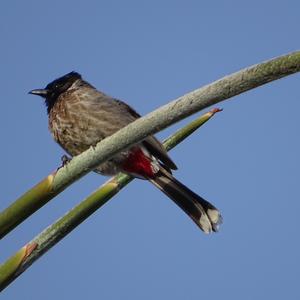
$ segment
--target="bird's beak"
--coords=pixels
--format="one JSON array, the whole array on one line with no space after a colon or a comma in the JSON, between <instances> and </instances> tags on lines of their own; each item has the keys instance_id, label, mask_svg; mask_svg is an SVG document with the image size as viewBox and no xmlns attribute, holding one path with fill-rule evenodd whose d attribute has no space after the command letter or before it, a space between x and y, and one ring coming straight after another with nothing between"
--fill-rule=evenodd
<instances>
[{"instance_id":1,"label":"bird's beak","mask_svg":"<svg viewBox=\"0 0 300 300\"><path fill-rule=\"evenodd\" d=\"M48 94L49 91L46 89L35 89L28 92L30 93L28 94L37 95L45 98Z\"/></svg>"}]
</instances>

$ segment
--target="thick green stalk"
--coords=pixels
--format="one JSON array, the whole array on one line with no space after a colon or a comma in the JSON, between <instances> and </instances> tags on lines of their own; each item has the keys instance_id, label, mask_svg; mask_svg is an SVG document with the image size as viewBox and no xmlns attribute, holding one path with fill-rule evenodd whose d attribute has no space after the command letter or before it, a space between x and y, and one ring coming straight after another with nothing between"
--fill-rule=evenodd
<instances>
[{"instance_id":1,"label":"thick green stalk","mask_svg":"<svg viewBox=\"0 0 300 300\"><path fill-rule=\"evenodd\" d=\"M177 99L130 124L113 135L103 140L83 153L74 158L70 163L45 179L36 188L22 196L0 214L0 238L4 236L38 209L75 181L89 172L97 166L125 148L142 140L149 135L153 134L190 115L207 107L251 89L300 71L300 50L250 67L225 77L213 83L191 92ZM40 191L34 190L40 187Z\"/></svg>"},{"instance_id":2,"label":"thick green stalk","mask_svg":"<svg viewBox=\"0 0 300 300\"><path fill-rule=\"evenodd\" d=\"M102 206L132 180L134 179L127 175L120 173L109 180L97 190L70 211L68 213L46 229L30 242L23 247L16 253L0 266L0 291L6 287L23 272L35 261L87 218L95 211ZM171 149L181 142L212 117L220 109L215 109L201 116L165 140L164 145L167 150Z\"/></svg>"},{"instance_id":3,"label":"thick green stalk","mask_svg":"<svg viewBox=\"0 0 300 300\"><path fill-rule=\"evenodd\" d=\"M55 173L48 176L20 197L7 208L0 213L0 239L2 238L19 224L28 217L44 205L55 196L59 192L52 189Z\"/></svg>"}]
</instances>

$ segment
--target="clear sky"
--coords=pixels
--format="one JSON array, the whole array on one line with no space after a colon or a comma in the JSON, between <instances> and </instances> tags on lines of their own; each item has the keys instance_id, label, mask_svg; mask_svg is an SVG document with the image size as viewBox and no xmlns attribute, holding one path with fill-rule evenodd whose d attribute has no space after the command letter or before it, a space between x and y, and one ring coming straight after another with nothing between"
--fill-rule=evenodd
<instances>
[{"instance_id":1,"label":"clear sky","mask_svg":"<svg viewBox=\"0 0 300 300\"><path fill-rule=\"evenodd\" d=\"M299 299L300 254L299 223L299 155L300 151L299 128L299 75L294 75L241 95L218 105L225 109L195 134L171 153L179 168L175 176L215 204L222 212L225 221L218 234L205 235L170 201L149 183L136 180L38 261L2 293L3 299L13 300L18 299L173 299ZM43 87L55 78L73 70L80 72L84 78L106 93L126 101L142 114L146 113L196 88L247 66L299 49L299 1L170 1L36 1L3 1L0 12L1 110L0 126L1 130L1 210L58 166L64 151L53 142L47 128L46 111L41 99L27 94L29 90ZM4 260L104 182L106 178L91 173L69 188L0 242L0 261ZM157 135L163 138L188 121L185 120Z\"/></svg>"}]
</instances>

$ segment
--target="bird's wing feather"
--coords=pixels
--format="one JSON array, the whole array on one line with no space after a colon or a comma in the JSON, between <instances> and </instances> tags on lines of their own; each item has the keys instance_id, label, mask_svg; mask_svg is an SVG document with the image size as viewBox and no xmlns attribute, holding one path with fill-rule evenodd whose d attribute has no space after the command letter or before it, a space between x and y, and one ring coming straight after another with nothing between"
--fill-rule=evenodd
<instances>
[{"instance_id":1,"label":"bird's wing feather","mask_svg":"<svg viewBox=\"0 0 300 300\"><path fill-rule=\"evenodd\" d=\"M167 152L161 143L153 136L149 136L146 140L143 141L143 143L150 153L154 155L157 158L165 165L169 168L173 170L177 170L177 166L176 165L172 160L167 153Z\"/></svg>"},{"instance_id":2,"label":"bird's wing feather","mask_svg":"<svg viewBox=\"0 0 300 300\"><path fill-rule=\"evenodd\" d=\"M163 146L159 141L158 139L153 136L148 136L143 142L144 146L146 147L148 151L163 163L167 167L171 169L176 170L177 168L176 164L174 163L167 153L167 152ZM142 116L138 113L132 108L125 103L119 100L115 100L118 105L127 112L133 117L133 121L141 117Z\"/></svg>"}]
</instances>

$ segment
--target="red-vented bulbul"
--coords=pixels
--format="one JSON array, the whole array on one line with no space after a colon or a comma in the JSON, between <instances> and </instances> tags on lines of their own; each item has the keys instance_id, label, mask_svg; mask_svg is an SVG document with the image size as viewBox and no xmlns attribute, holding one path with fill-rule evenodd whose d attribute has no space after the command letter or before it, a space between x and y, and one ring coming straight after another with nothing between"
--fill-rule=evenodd
<instances>
[{"instance_id":1,"label":"red-vented bulbul","mask_svg":"<svg viewBox=\"0 0 300 300\"><path fill-rule=\"evenodd\" d=\"M30 91L31 94L38 95L45 99L49 120L49 128L55 141L71 156L75 156L86 150L91 146L95 146L98 142L114 133L140 117L136 111L122 101L113 98L97 90L90 84L82 79L81 75L75 72L71 72L55 80L47 85L45 89L38 89ZM190 216L193 221L206 233L217 231L222 219L221 215L215 207L174 178L170 169L176 170L177 168L159 141L153 136L149 136L143 141L120 153L97 167L95 171L104 175L114 175L120 171L142 179L147 179L162 191Z\"/></svg>"}]
</instances>

